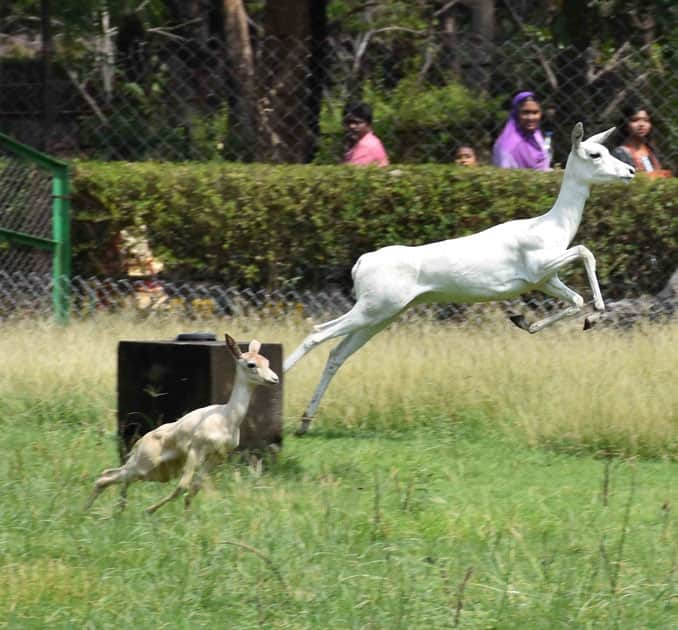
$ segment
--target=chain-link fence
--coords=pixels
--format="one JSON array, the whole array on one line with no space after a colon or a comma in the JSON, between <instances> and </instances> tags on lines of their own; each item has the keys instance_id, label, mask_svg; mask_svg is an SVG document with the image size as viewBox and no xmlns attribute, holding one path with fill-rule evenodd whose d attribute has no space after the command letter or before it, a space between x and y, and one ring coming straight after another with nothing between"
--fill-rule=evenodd
<instances>
[{"instance_id":1,"label":"chain-link fence","mask_svg":"<svg viewBox=\"0 0 678 630\"><path fill-rule=\"evenodd\" d=\"M348 311L354 302L351 295L334 288L316 292L292 289L276 291L243 289L208 283L175 283L151 279L75 278L71 282L71 319L84 319L103 313L125 313L144 318L207 319L241 316L268 319L325 321ZM461 326L481 325L501 317L520 314L536 319L565 307L562 303L537 292L515 300L471 305L441 304L413 307L403 315L408 318L427 318ZM51 292L53 280L49 274L30 274L0 272L0 321L51 317ZM626 327L642 322L664 322L678 317L678 270L657 296L638 296L607 303L608 309L597 324ZM576 287L585 297L591 292L584 287ZM581 315L593 312L590 302Z\"/></svg>"},{"instance_id":2,"label":"chain-link fence","mask_svg":"<svg viewBox=\"0 0 678 630\"><path fill-rule=\"evenodd\" d=\"M7 234L27 235L48 240L52 238L52 174L30 163L18 159L0 143L0 230ZM51 270L52 260L51 252L32 247L25 243L11 242L0 237L0 270L9 271L27 271L44 272Z\"/></svg>"},{"instance_id":3,"label":"chain-link fence","mask_svg":"<svg viewBox=\"0 0 678 630\"><path fill-rule=\"evenodd\" d=\"M67 165L17 142L0 133L0 273L43 273L48 270L52 275L52 303L55 314L60 321L67 321L69 302L66 284L63 279L70 277L71 268L70 233L69 175Z\"/></svg>"},{"instance_id":4,"label":"chain-link fence","mask_svg":"<svg viewBox=\"0 0 678 630\"><path fill-rule=\"evenodd\" d=\"M437 33L415 36L395 54L378 33L363 51L347 50L343 43L328 40L321 55L311 53L311 42L262 38L253 42L252 55L245 67L219 39L200 42L150 35L126 54L88 54L76 59L55 61L49 82L40 81L39 61L0 58L0 126L7 133L28 144L42 147L54 155L129 160L158 159L166 160L207 159L280 162L339 162L343 153L341 114L346 101L359 97L371 103L375 112L375 127L393 162L451 161L456 146L471 143L487 161L492 143L505 120L507 99L518 89L534 89L543 103L543 127L553 132L554 161L562 162L569 147L569 134L574 122L581 119L593 130L619 123L620 106L630 96L640 96L652 111L659 153L668 168L678 166L678 76L675 57L665 53L669 47L659 42L637 48L628 43L613 51L589 49L583 52L546 43L492 44L471 36Z\"/></svg>"}]
</instances>

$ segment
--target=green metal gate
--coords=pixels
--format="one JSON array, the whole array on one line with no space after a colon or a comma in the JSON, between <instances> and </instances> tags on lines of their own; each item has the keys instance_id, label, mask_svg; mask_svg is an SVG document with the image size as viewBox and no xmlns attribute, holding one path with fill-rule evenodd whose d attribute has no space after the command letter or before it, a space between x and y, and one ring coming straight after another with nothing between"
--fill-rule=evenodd
<instances>
[{"instance_id":1,"label":"green metal gate","mask_svg":"<svg viewBox=\"0 0 678 630\"><path fill-rule=\"evenodd\" d=\"M44 295L51 288L51 298L54 315L58 322L66 323L69 319L71 259L69 182L69 169L67 164L19 143L0 133L0 288L5 294L17 292L18 281L31 275L36 277ZM39 299L39 291L33 291L34 296Z\"/></svg>"}]
</instances>

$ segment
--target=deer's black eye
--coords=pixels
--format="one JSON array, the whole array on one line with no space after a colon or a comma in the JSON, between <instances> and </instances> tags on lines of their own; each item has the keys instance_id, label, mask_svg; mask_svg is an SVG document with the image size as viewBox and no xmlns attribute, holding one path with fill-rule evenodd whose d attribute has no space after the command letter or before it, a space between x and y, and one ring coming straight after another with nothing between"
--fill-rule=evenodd
<instances>
[{"instance_id":1,"label":"deer's black eye","mask_svg":"<svg viewBox=\"0 0 678 630\"><path fill-rule=\"evenodd\" d=\"M256 363L251 361L247 363L247 367L251 369L256 368Z\"/></svg>"},{"instance_id":2,"label":"deer's black eye","mask_svg":"<svg viewBox=\"0 0 678 630\"><path fill-rule=\"evenodd\" d=\"M597 159L601 157L601 154L599 153L591 153L589 154L592 159Z\"/></svg>"}]
</instances>

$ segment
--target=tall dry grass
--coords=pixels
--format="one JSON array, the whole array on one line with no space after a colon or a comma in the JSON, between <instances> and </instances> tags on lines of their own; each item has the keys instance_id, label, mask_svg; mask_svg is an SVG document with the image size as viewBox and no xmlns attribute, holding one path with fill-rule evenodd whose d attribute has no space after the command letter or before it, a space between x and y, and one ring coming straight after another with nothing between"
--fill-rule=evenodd
<instances>
[{"instance_id":1,"label":"tall dry grass","mask_svg":"<svg viewBox=\"0 0 678 630\"><path fill-rule=\"evenodd\" d=\"M572 450L674 457L678 456L678 323L630 331L581 331L579 321L565 323L531 336L501 320L482 328L456 326L416 318L397 324L373 339L341 368L321 404L315 424L326 427L359 430L397 430L437 421L461 422L470 417L501 429L532 445L545 445ZM139 321L127 316L102 316L63 328L45 322L8 324L0 340L0 354L4 368L0 374L0 397L25 415L45 404L47 414L55 411L50 400L64 403L56 408L68 417L67 400L76 400L113 428L117 342L122 339L168 339L186 330L211 330L220 336L227 331L245 342L255 336L265 342L280 342L289 354L311 329L311 322L260 321L252 318L201 322ZM334 341L326 343L305 357L285 378L285 417L291 427L309 400Z\"/></svg>"},{"instance_id":2,"label":"tall dry grass","mask_svg":"<svg viewBox=\"0 0 678 630\"><path fill-rule=\"evenodd\" d=\"M614 330L582 332L576 322L530 336L508 324L475 329L461 329L434 323L410 322L395 326L371 341L369 345L349 360L331 386L323 403L324 413L349 426L359 423L372 411L400 410L404 422L421 421L423 409L453 417L474 410L534 444L546 444L565 448L651 455L678 455L678 325L652 327L623 333ZM288 376L295 411L304 409L295 402L301 389L309 396L322 366L321 356L311 359Z\"/></svg>"}]
</instances>

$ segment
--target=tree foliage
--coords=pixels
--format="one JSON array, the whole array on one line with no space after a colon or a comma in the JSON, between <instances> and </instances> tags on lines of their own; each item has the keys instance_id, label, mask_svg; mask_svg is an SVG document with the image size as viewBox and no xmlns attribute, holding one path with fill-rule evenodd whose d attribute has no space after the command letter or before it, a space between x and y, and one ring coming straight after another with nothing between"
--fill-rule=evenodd
<instances>
[{"instance_id":1,"label":"tree foliage","mask_svg":"<svg viewBox=\"0 0 678 630\"><path fill-rule=\"evenodd\" d=\"M656 38L669 37L678 30L678 7L673 0L499 0L491 3L496 14L496 39L501 40L527 34L567 45L572 44L584 46L595 40L604 46L616 47L628 39L635 43L644 43L648 36ZM326 0L326 12L329 34L334 37L357 38L376 31L392 40L405 39L408 35L423 34L445 16L452 16L457 31L467 31L473 27L471 8L478 2L439 0ZM104 11L109 14L113 28L127 15L134 13L140 16L146 28L175 27L177 20L209 21L219 14L222 0L209 0L204 2L165 0L58 0L49 1L54 29L73 38L91 35ZM0 4L0 15L5 33L23 29L38 30L42 3L38 0L11 0ZM280 14L287 13L294 20L298 0L243 0L243 5L256 31L263 30L267 6L274 6Z\"/></svg>"},{"instance_id":2,"label":"tree foliage","mask_svg":"<svg viewBox=\"0 0 678 630\"><path fill-rule=\"evenodd\" d=\"M182 111L166 118L171 126L180 117L186 127L207 129L213 116L220 131L228 117L223 156L249 160L317 162L329 144L336 144L340 111L347 100L363 98L371 101L384 134L393 134L394 147L418 125L441 133L442 143L455 124L463 130L465 113L472 109L465 102L476 98L481 120L476 126L475 139L486 146L495 132L499 103L530 82L547 86L551 101L559 103L558 117L569 122L592 112L606 122L635 84L627 78L632 71L639 80L639 92L675 82L678 5L671 0L457 0L192 0L51 0L52 25L57 56L81 92L87 91L87 69L79 73L78 64L100 59L96 72L104 78L106 107L114 103L116 95L138 94L141 101L152 103L157 94L178 89L169 81L162 55L177 53L179 40L193 51L223 49L225 60L217 65L229 96L208 109L191 72L182 85ZM41 1L19 0L2 3L0 11L6 33L40 33ZM501 66L501 51L493 46L507 40L526 49L525 59L511 59L512 68ZM674 103L663 102L657 112L660 132L671 134L676 127ZM109 116L123 129L134 129L136 120L118 120L126 114L117 111ZM159 70L143 85L138 68ZM653 68L653 77L645 82L643 63ZM549 55L540 55L539 46L549 46ZM219 47L210 49L210 38L219 40ZM152 61L147 53L151 42L155 45ZM593 103L591 93L606 95ZM623 62L625 74L615 71ZM630 55L642 46L642 55ZM98 125L102 115L91 120Z\"/></svg>"}]
</instances>

